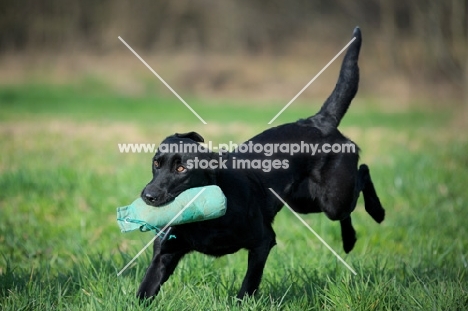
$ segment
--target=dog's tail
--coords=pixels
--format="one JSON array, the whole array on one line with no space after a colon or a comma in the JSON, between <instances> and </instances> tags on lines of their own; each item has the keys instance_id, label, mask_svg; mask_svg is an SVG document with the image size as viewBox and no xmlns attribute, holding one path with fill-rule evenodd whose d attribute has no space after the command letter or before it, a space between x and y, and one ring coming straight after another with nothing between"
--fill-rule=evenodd
<instances>
[{"instance_id":1,"label":"dog's tail","mask_svg":"<svg viewBox=\"0 0 468 311\"><path fill-rule=\"evenodd\" d=\"M362 39L359 27L355 27L353 34L354 40L351 44L343 60L338 80L334 90L325 102L318 113L314 116L312 118L326 122L326 125L333 128L337 128L346 112L352 100L357 93L359 81L359 75L358 60Z\"/></svg>"}]
</instances>

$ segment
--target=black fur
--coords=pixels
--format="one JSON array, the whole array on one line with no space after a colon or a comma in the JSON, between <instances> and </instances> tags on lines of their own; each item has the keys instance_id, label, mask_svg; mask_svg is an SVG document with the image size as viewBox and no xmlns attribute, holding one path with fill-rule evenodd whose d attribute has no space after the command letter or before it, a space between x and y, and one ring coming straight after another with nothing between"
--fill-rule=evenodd
<instances>
[{"instance_id":1,"label":"black fur","mask_svg":"<svg viewBox=\"0 0 468 311\"><path fill-rule=\"evenodd\" d=\"M152 261L138 290L138 296L142 299L155 296L176 267L179 260L187 253L195 251L214 256L221 256L233 253L243 248L248 250L248 269L237 297L252 295L258 288L270 249L276 244L272 223L283 204L268 190L273 189L298 213L314 213L323 212L332 220L340 221L344 251L348 252L352 250L356 241L356 234L351 222L351 213L355 208L360 192L364 194L366 211L378 222L383 221L385 213L373 186L368 167L364 164L357 168L359 155L357 147L355 153L320 153L313 156L309 154L298 154L292 155L277 153L269 157L263 154L243 153L238 150L223 154L221 159L217 153L194 152L184 153L158 151L153 159L153 178L143 190L141 196L147 203L156 207L171 200L186 189L208 185L219 185L227 198L227 211L225 215L217 219L171 227L171 233L177 238L165 240L157 239L154 244L154 253ZM361 32L357 27L353 34L356 38L348 50L344 58L336 87L319 112L309 118L271 128L249 140L254 144L283 143L353 143L336 129L357 91L359 78L359 72L357 64L361 41ZM276 169L266 172L261 169L234 169L232 165L233 158L247 160L288 160L288 167ZM227 169L187 169L187 162L196 158L210 160L226 160ZM162 143L168 144L197 144L204 139L195 132L168 136Z\"/></svg>"}]
</instances>

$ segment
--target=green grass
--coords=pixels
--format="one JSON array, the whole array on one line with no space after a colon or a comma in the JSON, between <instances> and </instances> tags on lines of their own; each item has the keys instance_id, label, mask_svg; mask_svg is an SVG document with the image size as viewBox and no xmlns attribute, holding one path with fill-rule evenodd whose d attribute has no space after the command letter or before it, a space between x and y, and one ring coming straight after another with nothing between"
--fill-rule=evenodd
<instances>
[{"instance_id":1,"label":"green grass","mask_svg":"<svg viewBox=\"0 0 468 311\"><path fill-rule=\"evenodd\" d=\"M149 94L133 97L120 95L103 87L85 84L72 86L25 85L0 87L0 244L0 309L5 310L214 310L464 310L468 305L468 193L465 188L468 183L468 142L459 129L452 126L452 113L434 110L426 111L414 109L405 112L385 113L358 98L343 121L342 130L363 148L361 159L370 165L375 185L387 212L387 219L379 226L366 213L360 200L353 219L359 237L353 253L345 255L341 248L339 225L322 215L305 215L305 219L359 274L354 276L311 234L285 209L280 212L275 222L278 244L271 252L258 295L239 304L234 299L246 269L247 253L243 251L218 259L192 253L183 260L151 306L140 306L133 297L150 259L150 251L145 252L120 278L115 275L151 238L151 233L120 233L115 221L115 208L131 202L150 178L149 166L151 154L119 154L116 145L120 142L157 142L176 131L197 130L207 139L222 142L230 139L241 141L268 127L266 123L286 104L281 102L261 103L206 100L191 98L186 99L209 124L205 127L179 102L167 95ZM318 111L320 103L296 102L274 124L292 121Z\"/></svg>"}]
</instances>

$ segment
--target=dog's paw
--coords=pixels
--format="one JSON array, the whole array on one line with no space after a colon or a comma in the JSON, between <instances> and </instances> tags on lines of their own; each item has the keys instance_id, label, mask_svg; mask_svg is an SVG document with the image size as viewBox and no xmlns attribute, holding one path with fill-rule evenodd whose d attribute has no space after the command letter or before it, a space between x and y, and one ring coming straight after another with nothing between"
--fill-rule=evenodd
<instances>
[{"instance_id":1,"label":"dog's paw","mask_svg":"<svg viewBox=\"0 0 468 311\"><path fill-rule=\"evenodd\" d=\"M349 251L350 253L354 247L357 240L356 236L354 234L353 236L345 238L343 238L343 248L344 250L348 255Z\"/></svg>"},{"instance_id":2,"label":"dog's paw","mask_svg":"<svg viewBox=\"0 0 468 311\"><path fill-rule=\"evenodd\" d=\"M352 226L343 226L342 224L342 238L343 248L346 253L349 253L354 247L357 240L356 236L356 232Z\"/></svg>"},{"instance_id":3,"label":"dog's paw","mask_svg":"<svg viewBox=\"0 0 468 311\"><path fill-rule=\"evenodd\" d=\"M366 210L370 215L377 223L381 223L385 218L385 211L382 206L379 199L377 198L368 198L365 202L365 208Z\"/></svg>"}]
</instances>

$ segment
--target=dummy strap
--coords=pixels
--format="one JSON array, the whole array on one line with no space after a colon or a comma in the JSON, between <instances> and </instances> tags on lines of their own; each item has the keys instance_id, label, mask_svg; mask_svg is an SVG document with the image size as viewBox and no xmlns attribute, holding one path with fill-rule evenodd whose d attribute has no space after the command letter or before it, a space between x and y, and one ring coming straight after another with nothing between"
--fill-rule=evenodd
<instances>
[{"instance_id":1,"label":"dummy strap","mask_svg":"<svg viewBox=\"0 0 468 311\"><path fill-rule=\"evenodd\" d=\"M122 221L128 223L134 223L140 225L139 231L143 232L154 231L155 235L162 231L161 230L160 228L147 223L141 220L136 219L132 219L127 217L128 218L117 218L118 221ZM169 239L175 239L176 237L175 235L169 234L172 228L170 227L166 232L162 232L160 236L161 236L163 240Z\"/></svg>"}]
</instances>

